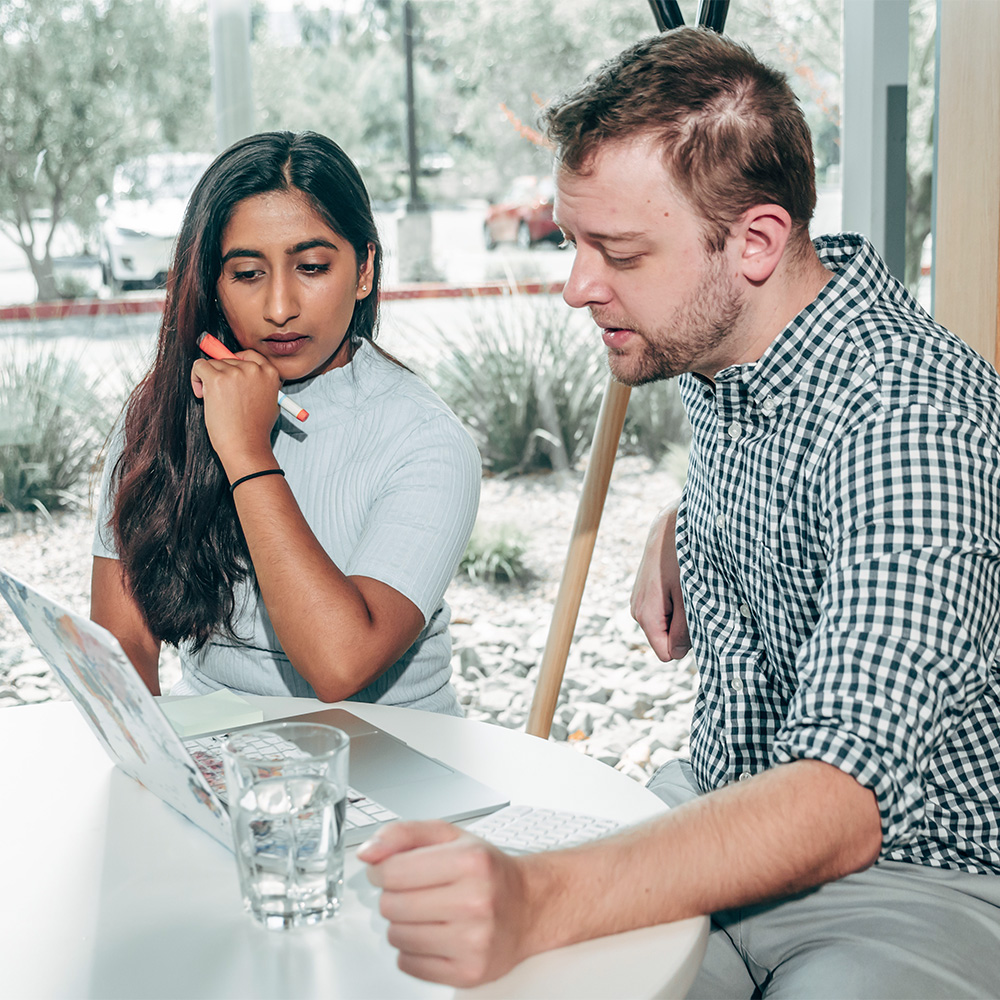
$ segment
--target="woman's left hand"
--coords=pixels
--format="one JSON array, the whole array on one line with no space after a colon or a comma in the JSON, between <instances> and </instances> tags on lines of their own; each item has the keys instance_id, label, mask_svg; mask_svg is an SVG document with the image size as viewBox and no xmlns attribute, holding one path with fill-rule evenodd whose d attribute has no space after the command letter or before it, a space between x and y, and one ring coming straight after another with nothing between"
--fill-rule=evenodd
<instances>
[{"instance_id":1,"label":"woman's left hand","mask_svg":"<svg viewBox=\"0 0 1000 1000\"><path fill-rule=\"evenodd\" d=\"M242 351L230 360L197 359L190 370L193 393L204 401L204 419L211 443L231 480L264 467L261 462L273 461L270 435L278 414L277 394L282 382L276 368L265 358L254 351Z\"/></svg>"}]
</instances>

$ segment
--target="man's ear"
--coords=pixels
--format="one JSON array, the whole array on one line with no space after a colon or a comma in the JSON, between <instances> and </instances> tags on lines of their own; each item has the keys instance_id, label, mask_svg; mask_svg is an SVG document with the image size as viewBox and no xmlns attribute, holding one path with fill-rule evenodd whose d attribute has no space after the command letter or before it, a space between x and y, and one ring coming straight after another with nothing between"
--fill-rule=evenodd
<instances>
[{"instance_id":1,"label":"man's ear","mask_svg":"<svg viewBox=\"0 0 1000 1000\"><path fill-rule=\"evenodd\" d=\"M751 283L758 284L767 280L777 267L785 252L792 230L790 214L782 207L772 204L755 205L747 210L736 225L734 235L738 238L739 259L744 277Z\"/></svg>"}]
</instances>

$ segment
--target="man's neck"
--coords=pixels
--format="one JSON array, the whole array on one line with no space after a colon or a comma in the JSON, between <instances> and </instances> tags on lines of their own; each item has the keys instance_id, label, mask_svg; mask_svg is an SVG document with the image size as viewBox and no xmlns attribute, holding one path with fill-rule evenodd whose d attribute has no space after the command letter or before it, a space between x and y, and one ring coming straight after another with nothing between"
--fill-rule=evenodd
<instances>
[{"instance_id":1,"label":"man's neck","mask_svg":"<svg viewBox=\"0 0 1000 1000\"><path fill-rule=\"evenodd\" d=\"M810 244L805 252L793 258L786 258L765 284L749 291L741 332L737 333L739 358L732 363L743 364L756 362L794 318L814 301L833 276L823 265Z\"/></svg>"}]
</instances>

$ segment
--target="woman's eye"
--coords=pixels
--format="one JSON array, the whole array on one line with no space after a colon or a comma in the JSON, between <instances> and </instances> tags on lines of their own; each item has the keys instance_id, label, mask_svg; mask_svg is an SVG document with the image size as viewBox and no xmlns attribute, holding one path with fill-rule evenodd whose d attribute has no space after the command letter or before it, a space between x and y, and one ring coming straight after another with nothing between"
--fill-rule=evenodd
<instances>
[{"instance_id":1,"label":"woman's eye","mask_svg":"<svg viewBox=\"0 0 1000 1000\"><path fill-rule=\"evenodd\" d=\"M246 270L238 270L232 272L232 279L236 281L245 281L250 280L257 276L260 272L256 269L250 269Z\"/></svg>"},{"instance_id":2,"label":"woman's eye","mask_svg":"<svg viewBox=\"0 0 1000 1000\"><path fill-rule=\"evenodd\" d=\"M327 263L304 263L299 265L300 269L306 273L313 274L326 273L329 269L330 265Z\"/></svg>"}]
</instances>

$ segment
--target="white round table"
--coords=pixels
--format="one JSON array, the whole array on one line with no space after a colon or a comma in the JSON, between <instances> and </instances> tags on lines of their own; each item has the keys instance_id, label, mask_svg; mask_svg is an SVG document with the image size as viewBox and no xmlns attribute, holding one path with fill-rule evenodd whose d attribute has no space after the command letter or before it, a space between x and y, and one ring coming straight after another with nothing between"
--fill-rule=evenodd
<instances>
[{"instance_id":1,"label":"white round table","mask_svg":"<svg viewBox=\"0 0 1000 1000\"><path fill-rule=\"evenodd\" d=\"M458 990L420 981L400 972L377 908L377 897L352 849L347 854L344 904L338 917L324 925L288 933L269 932L254 924L242 910L232 854L113 766L72 704L62 702L0 710L0 781L3 908L0 912L0 990L5 997L250 998L528 998L682 997L695 976L707 940L708 918L698 918L607 937L535 956L498 981L472 990ZM513 802L573 810L636 823L663 810L661 800L630 779L566 746L487 724L404 709L346 703L342 706L508 795ZM327 707L308 699L257 698L268 719Z\"/></svg>"}]
</instances>

